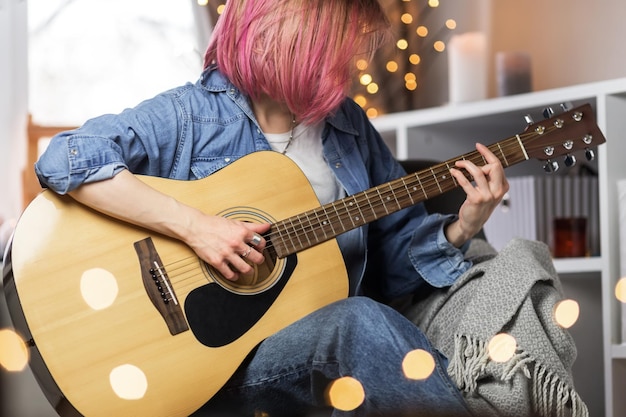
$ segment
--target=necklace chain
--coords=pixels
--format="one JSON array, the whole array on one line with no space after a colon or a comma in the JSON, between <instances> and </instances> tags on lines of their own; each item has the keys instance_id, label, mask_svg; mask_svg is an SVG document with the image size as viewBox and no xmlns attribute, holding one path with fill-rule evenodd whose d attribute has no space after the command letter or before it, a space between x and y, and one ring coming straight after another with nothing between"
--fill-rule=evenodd
<instances>
[{"instance_id":1,"label":"necklace chain","mask_svg":"<svg viewBox=\"0 0 626 417\"><path fill-rule=\"evenodd\" d=\"M285 155L293 140L294 135L294 131L296 123L295 116L292 116L292 124L290 132L289 140L288 140L287 144L281 153L284 155Z\"/></svg>"}]
</instances>

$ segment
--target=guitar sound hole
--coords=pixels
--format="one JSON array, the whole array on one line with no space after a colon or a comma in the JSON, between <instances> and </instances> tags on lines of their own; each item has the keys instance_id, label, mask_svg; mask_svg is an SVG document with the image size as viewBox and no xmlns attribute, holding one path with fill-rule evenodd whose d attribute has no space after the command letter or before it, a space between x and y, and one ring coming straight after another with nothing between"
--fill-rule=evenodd
<instances>
[{"instance_id":1,"label":"guitar sound hole","mask_svg":"<svg viewBox=\"0 0 626 417\"><path fill-rule=\"evenodd\" d=\"M204 266L205 270L212 279L216 283L225 289L236 294L247 295L254 295L273 287L280 278L284 269L284 260L278 259L274 250L270 247L264 251L265 261L259 265L248 262L253 268L252 272L248 274L240 274L239 279L235 281L228 280L220 273L211 266L205 263Z\"/></svg>"}]
</instances>

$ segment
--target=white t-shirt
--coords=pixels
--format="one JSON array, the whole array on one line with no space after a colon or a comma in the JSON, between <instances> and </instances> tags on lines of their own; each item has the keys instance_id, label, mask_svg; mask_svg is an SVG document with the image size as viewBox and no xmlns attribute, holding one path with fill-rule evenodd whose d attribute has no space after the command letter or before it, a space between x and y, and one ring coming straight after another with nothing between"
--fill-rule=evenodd
<instances>
[{"instance_id":1,"label":"white t-shirt","mask_svg":"<svg viewBox=\"0 0 626 417\"><path fill-rule=\"evenodd\" d=\"M298 124L293 131L293 137L291 143L288 147L285 155L291 159L298 165L310 182L321 204L324 204L335 201L345 196L345 192L337 180L324 158L322 142L322 131L324 127L324 122L313 125ZM265 136L273 150L282 153L288 145L291 132L275 134L264 133Z\"/></svg>"}]
</instances>

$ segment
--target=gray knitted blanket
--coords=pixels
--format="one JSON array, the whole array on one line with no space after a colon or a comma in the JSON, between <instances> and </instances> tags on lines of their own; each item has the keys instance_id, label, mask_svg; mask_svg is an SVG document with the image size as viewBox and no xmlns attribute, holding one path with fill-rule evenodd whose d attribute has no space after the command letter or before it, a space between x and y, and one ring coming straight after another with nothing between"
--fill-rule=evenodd
<instances>
[{"instance_id":1,"label":"gray knitted blanket","mask_svg":"<svg viewBox=\"0 0 626 417\"><path fill-rule=\"evenodd\" d=\"M463 393L474 414L483 417L588 417L587 407L574 389L571 367L576 357L576 347L569 333L554 322L554 306L563 299L562 289L547 246L541 242L514 239L498 254L485 241L474 241L467 255L473 258L474 266L450 288L438 290L426 300L415 305L405 314L423 330L435 346L449 358L448 372ZM493 335L507 333L517 340L517 349L512 359L503 363L494 362L489 358L487 346Z\"/></svg>"}]
</instances>

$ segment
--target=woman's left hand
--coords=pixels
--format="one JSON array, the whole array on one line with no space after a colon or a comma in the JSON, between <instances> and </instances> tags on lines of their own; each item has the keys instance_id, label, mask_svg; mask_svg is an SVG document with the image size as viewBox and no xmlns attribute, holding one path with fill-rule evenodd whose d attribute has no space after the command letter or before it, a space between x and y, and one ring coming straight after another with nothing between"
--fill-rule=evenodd
<instances>
[{"instance_id":1,"label":"woman's left hand","mask_svg":"<svg viewBox=\"0 0 626 417\"><path fill-rule=\"evenodd\" d=\"M450 224L446 230L446 236L451 243L459 247L476 234L483 226L509 189L509 185L504 173L504 169L499 159L485 146L481 144L476 144L477 151L484 157L486 164L480 167L468 160L460 160L455 163L455 168L450 169L451 173L465 192L467 196L459 211L459 217L457 221ZM473 183L465 177L461 169L466 170L473 178Z\"/></svg>"}]
</instances>

